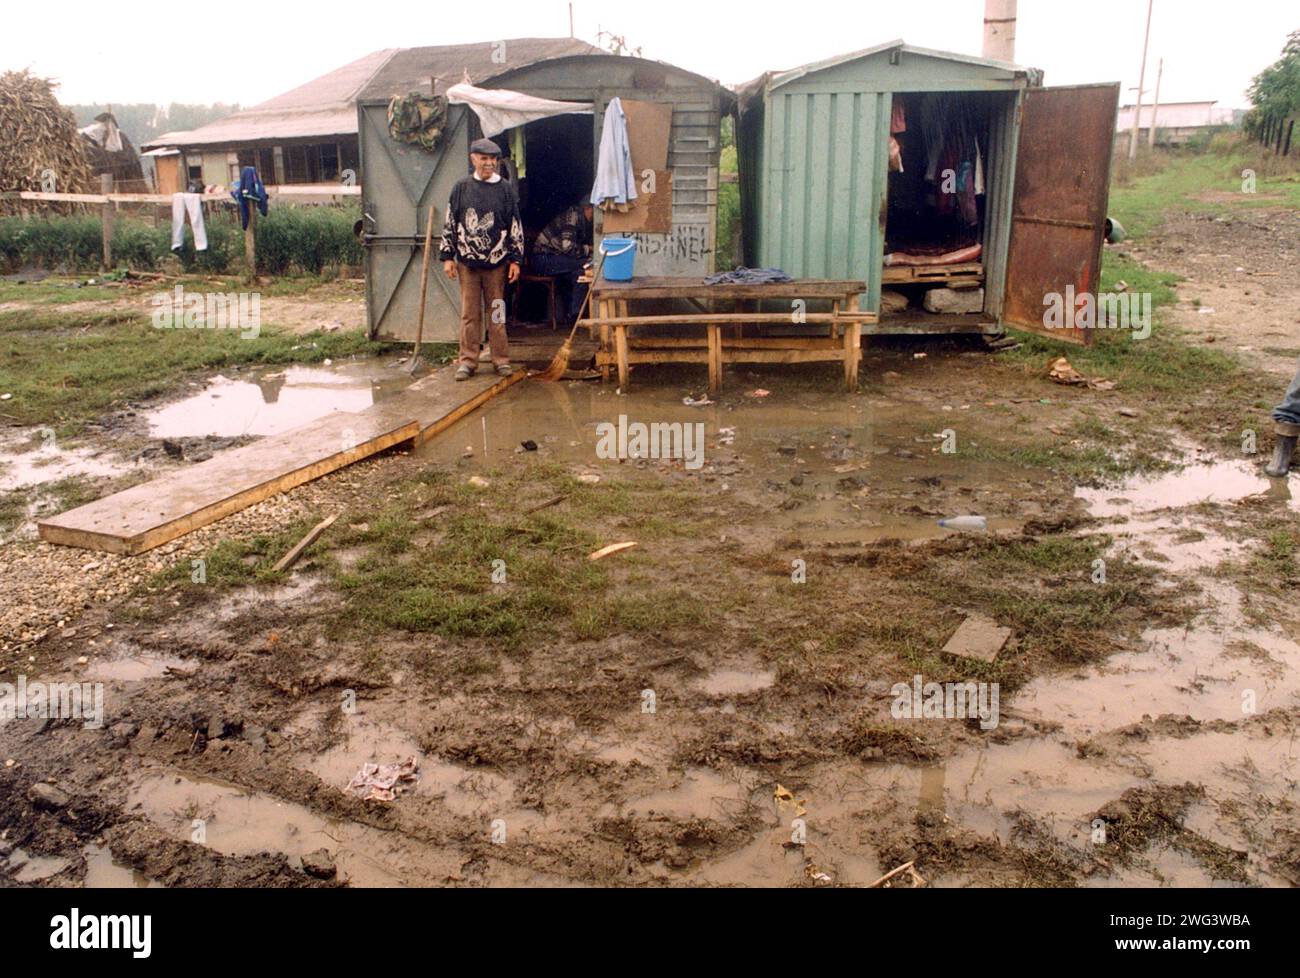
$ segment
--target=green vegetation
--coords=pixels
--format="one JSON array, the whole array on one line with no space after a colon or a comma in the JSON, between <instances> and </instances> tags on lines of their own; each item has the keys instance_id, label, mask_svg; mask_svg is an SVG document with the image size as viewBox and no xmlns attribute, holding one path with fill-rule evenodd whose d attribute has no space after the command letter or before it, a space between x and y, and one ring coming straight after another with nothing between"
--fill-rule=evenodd
<instances>
[{"instance_id":1,"label":"green vegetation","mask_svg":"<svg viewBox=\"0 0 1300 978\"><path fill-rule=\"evenodd\" d=\"M717 244L716 267L718 271L725 271L736 267L739 261L739 238L741 231L740 192L739 183L734 182L723 182L719 184L716 225L716 240ZM722 145L719 168L720 177L730 175L733 179L738 173L737 147L735 143L734 120L728 116L722 120Z\"/></svg>"},{"instance_id":2,"label":"green vegetation","mask_svg":"<svg viewBox=\"0 0 1300 978\"><path fill-rule=\"evenodd\" d=\"M635 551L620 555L618 562L590 562L588 554L611 540L594 528L598 521L613 527L649 512L681 514L682 519L648 524L637 520L637 540L655 540L657 532L689 537L699 528L684 517L696 503L691 493L656 481L580 483L563 466L540 463L489 472L484 489L453 481L444 469L431 469L390 487L395 498L378 510L347 513L305 556L330 576L344 602L331 621L340 635L373 634L376 628L491 640L503 648L516 647L531 630L552 629L582 641L629 633L656 635L698 622L705 611L700 600L679 587L652 585L627 594L608 594L620 571L632 576L645 559ZM226 587L275 580L271 567L311 526L302 520L276 534L222 542L206 554L207 586ZM185 560L149 583L150 588L188 583L191 565ZM520 510L560 493L563 502L527 515ZM339 559L342 551L361 553L353 560ZM505 581L492 580L497 568L504 571Z\"/></svg>"},{"instance_id":3,"label":"green vegetation","mask_svg":"<svg viewBox=\"0 0 1300 978\"><path fill-rule=\"evenodd\" d=\"M259 272L280 276L293 272L319 275L327 270L362 264L362 249L351 229L360 212L356 206L279 207L257 220L256 235ZM243 233L232 201L228 211L212 215L205 223L209 249L195 253L191 234L186 234L184 246L173 254L170 247L170 227L164 224L156 227L139 220L120 218L114 222L113 254L116 265L138 271L170 268L175 260L183 271L216 274L238 271L243 261ZM97 272L102 258L102 232L99 217L81 215L40 218L0 217L0 271L11 272L27 267Z\"/></svg>"}]
</instances>

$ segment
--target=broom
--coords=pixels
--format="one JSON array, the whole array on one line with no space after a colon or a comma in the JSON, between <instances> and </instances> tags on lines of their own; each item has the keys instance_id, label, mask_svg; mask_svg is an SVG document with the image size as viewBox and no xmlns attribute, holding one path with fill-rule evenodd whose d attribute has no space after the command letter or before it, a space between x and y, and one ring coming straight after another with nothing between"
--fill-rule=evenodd
<instances>
[{"instance_id":1,"label":"broom","mask_svg":"<svg viewBox=\"0 0 1300 978\"><path fill-rule=\"evenodd\" d=\"M534 375L535 379L546 381L559 381L568 370L573 341L576 332L589 305L593 291L600 279L606 255L602 250L601 256L578 315L568 336L547 368L543 371Z\"/></svg>"}]
</instances>

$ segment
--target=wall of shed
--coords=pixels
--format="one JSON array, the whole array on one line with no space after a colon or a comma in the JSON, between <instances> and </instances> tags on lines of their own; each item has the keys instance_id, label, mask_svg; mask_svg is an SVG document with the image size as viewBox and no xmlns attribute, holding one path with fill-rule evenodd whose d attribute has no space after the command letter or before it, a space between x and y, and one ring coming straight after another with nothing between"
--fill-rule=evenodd
<instances>
[{"instance_id":1,"label":"wall of shed","mask_svg":"<svg viewBox=\"0 0 1300 978\"><path fill-rule=\"evenodd\" d=\"M722 89L673 68L629 58L590 56L539 63L481 82L484 87L507 89L564 101L594 102L593 143L597 148L606 105L612 97L673 104L668 160L673 176L673 233L639 235L636 275L702 276L714 271L721 112L726 98ZM445 144L432 154L395 143L387 133L384 100L359 101L359 125L364 211L374 219L367 229L378 237L367 250L367 308L371 336L410 342L414 337L419 295L419 240L427 207L433 207L440 223L452 182L468 173L467 145L477 133L477 118L462 107L452 106L451 118L464 123L449 125ZM432 275L424 331L425 340L453 340L458 332L458 293L443 275Z\"/></svg>"},{"instance_id":2,"label":"wall of shed","mask_svg":"<svg viewBox=\"0 0 1300 978\"><path fill-rule=\"evenodd\" d=\"M613 97L673 105L667 165L673 174L672 234L632 233L638 242L636 275L702 276L714 272L716 256L716 224L720 137L721 102L718 90L667 68L630 59L597 57L534 65L486 82L485 87L511 89L546 98L568 101L594 101L597 109L593 117L594 145L598 150L606 105Z\"/></svg>"},{"instance_id":3,"label":"wall of shed","mask_svg":"<svg viewBox=\"0 0 1300 978\"><path fill-rule=\"evenodd\" d=\"M895 65L886 53L826 68L787 82L767 92L762 111L750 110L742 124L741 151L752 163L747 177L742 166L742 181L757 182L756 194L742 189L742 202L753 201L742 222L752 239L744 244L747 261L781 268L794 277L862 279L869 285L860 302L863 309L878 310L884 240L882 217L887 192L889 123L893 92L1007 92L1007 106L989 138L1000 159L987 202L984 249L987 285L993 316L999 313L1010 222L1018 94L1026 82L1010 71L903 52Z\"/></svg>"}]
</instances>

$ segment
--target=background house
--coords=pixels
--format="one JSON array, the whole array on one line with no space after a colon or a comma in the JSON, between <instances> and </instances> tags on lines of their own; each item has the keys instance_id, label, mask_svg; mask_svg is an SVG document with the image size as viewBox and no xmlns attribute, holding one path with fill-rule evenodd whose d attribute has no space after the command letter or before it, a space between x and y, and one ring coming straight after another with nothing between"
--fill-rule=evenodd
<instances>
[{"instance_id":1,"label":"background house","mask_svg":"<svg viewBox=\"0 0 1300 978\"><path fill-rule=\"evenodd\" d=\"M192 130L165 133L143 144L145 150L177 151L157 158L159 191L167 193L174 178L182 185L194 179L206 185L227 184L236 179L241 166L255 166L267 185L334 183L346 169L360 174L357 128L357 95L381 76L394 81L392 94L403 94L414 88L427 92L436 81L440 93L467 73L476 82L538 60L600 51L586 42L570 38L525 38L472 44L379 50L263 103Z\"/></svg>"},{"instance_id":2,"label":"background house","mask_svg":"<svg viewBox=\"0 0 1300 978\"><path fill-rule=\"evenodd\" d=\"M1179 145L1215 129L1239 124L1244 113L1240 110L1218 107L1216 101L1207 101L1162 103L1155 107L1156 143L1164 145ZM1116 135L1130 133L1133 122L1135 106L1128 103L1117 110ZM1144 104L1141 108L1139 136L1141 140L1147 140L1153 112L1151 104Z\"/></svg>"}]
</instances>

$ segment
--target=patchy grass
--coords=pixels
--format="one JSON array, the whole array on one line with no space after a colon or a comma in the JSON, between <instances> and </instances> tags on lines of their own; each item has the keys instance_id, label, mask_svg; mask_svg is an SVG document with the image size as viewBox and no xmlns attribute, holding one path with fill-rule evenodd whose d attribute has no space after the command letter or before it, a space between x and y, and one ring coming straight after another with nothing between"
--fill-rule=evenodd
<instances>
[{"instance_id":1,"label":"patchy grass","mask_svg":"<svg viewBox=\"0 0 1300 978\"><path fill-rule=\"evenodd\" d=\"M1179 277L1171 273L1153 271L1123 255L1109 251L1105 254L1100 288L1103 293L1113 292L1118 281L1126 281L1129 294L1152 294L1152 325L1150 337L1138 339L1127 329L1096 329L1092 345L1084 347L1059 342L1037 334L1017 334L1023 343L1019 348L999 355L998 361L1018 368L1022 373L1043 373L1050 359L1064 355L1081 374L1113 380L1123 393L1185 397L1187 389L1226 388L1243 378L1240 366L1231 354L1183 342L1182 332L1167 324L1165 310L1177 301L1173 286Z\"/></svg>"},{"instance_id":2,"label":"patchy grass","mask_svg":"<svg viewBox=\"0 0 1300 978\"><path fill-rule=\"evenodd\" d=\"M188 291L244 292L254 288L263 298L310 296L317 299L359 298L364 295L364 284L325 273L319 276L307 274L270 278L262 275L254 287L240 273L216 276L182 274L128 285L96 275L82 276L53 275L35 281L0 280L0 304L49 305L97 302L119 305L131 305L148 310L151 297L159 293L171 293L178 285Z\"/></svg>"},{"instance_id":3,"label":"patchy grass","mask_svg":"<svg viewBox=\"0 0 1300 978\"><path fill-rule=\"evenodd\" d=\"M361 332L314 332L300 335L264 328L257 337L245 339L235 330L160 330L152 328L145 314L121 310L79 314L44 311L0 312L0 390L13 395L4 409L21 423L51 425L62 438L75 433L86 422L124 405L168 393L190 372L248 364L281 365L382 354L392 349L390 345L369 341Z\"/></svg>"},{"instance_id":4,"label":"patchy grass","mask_svg":"<svg viewBox=\"0 0 1300 978\"><path fill-rule=\"evenodd\" d=\"M1110 194L1109 213L1120 221L1130 235L1141 236L1159 228L1167 213L1176 211L1223 214L1272 206L1300 207L1300 171L1264 154L1250 142L1232 141L1223 151L1197 154L1157 152L1134 168L1125 160L1117 167ZM1254 192L1245 191L1247 169L1255 172Z\"/></svg>"}]
</instances>

